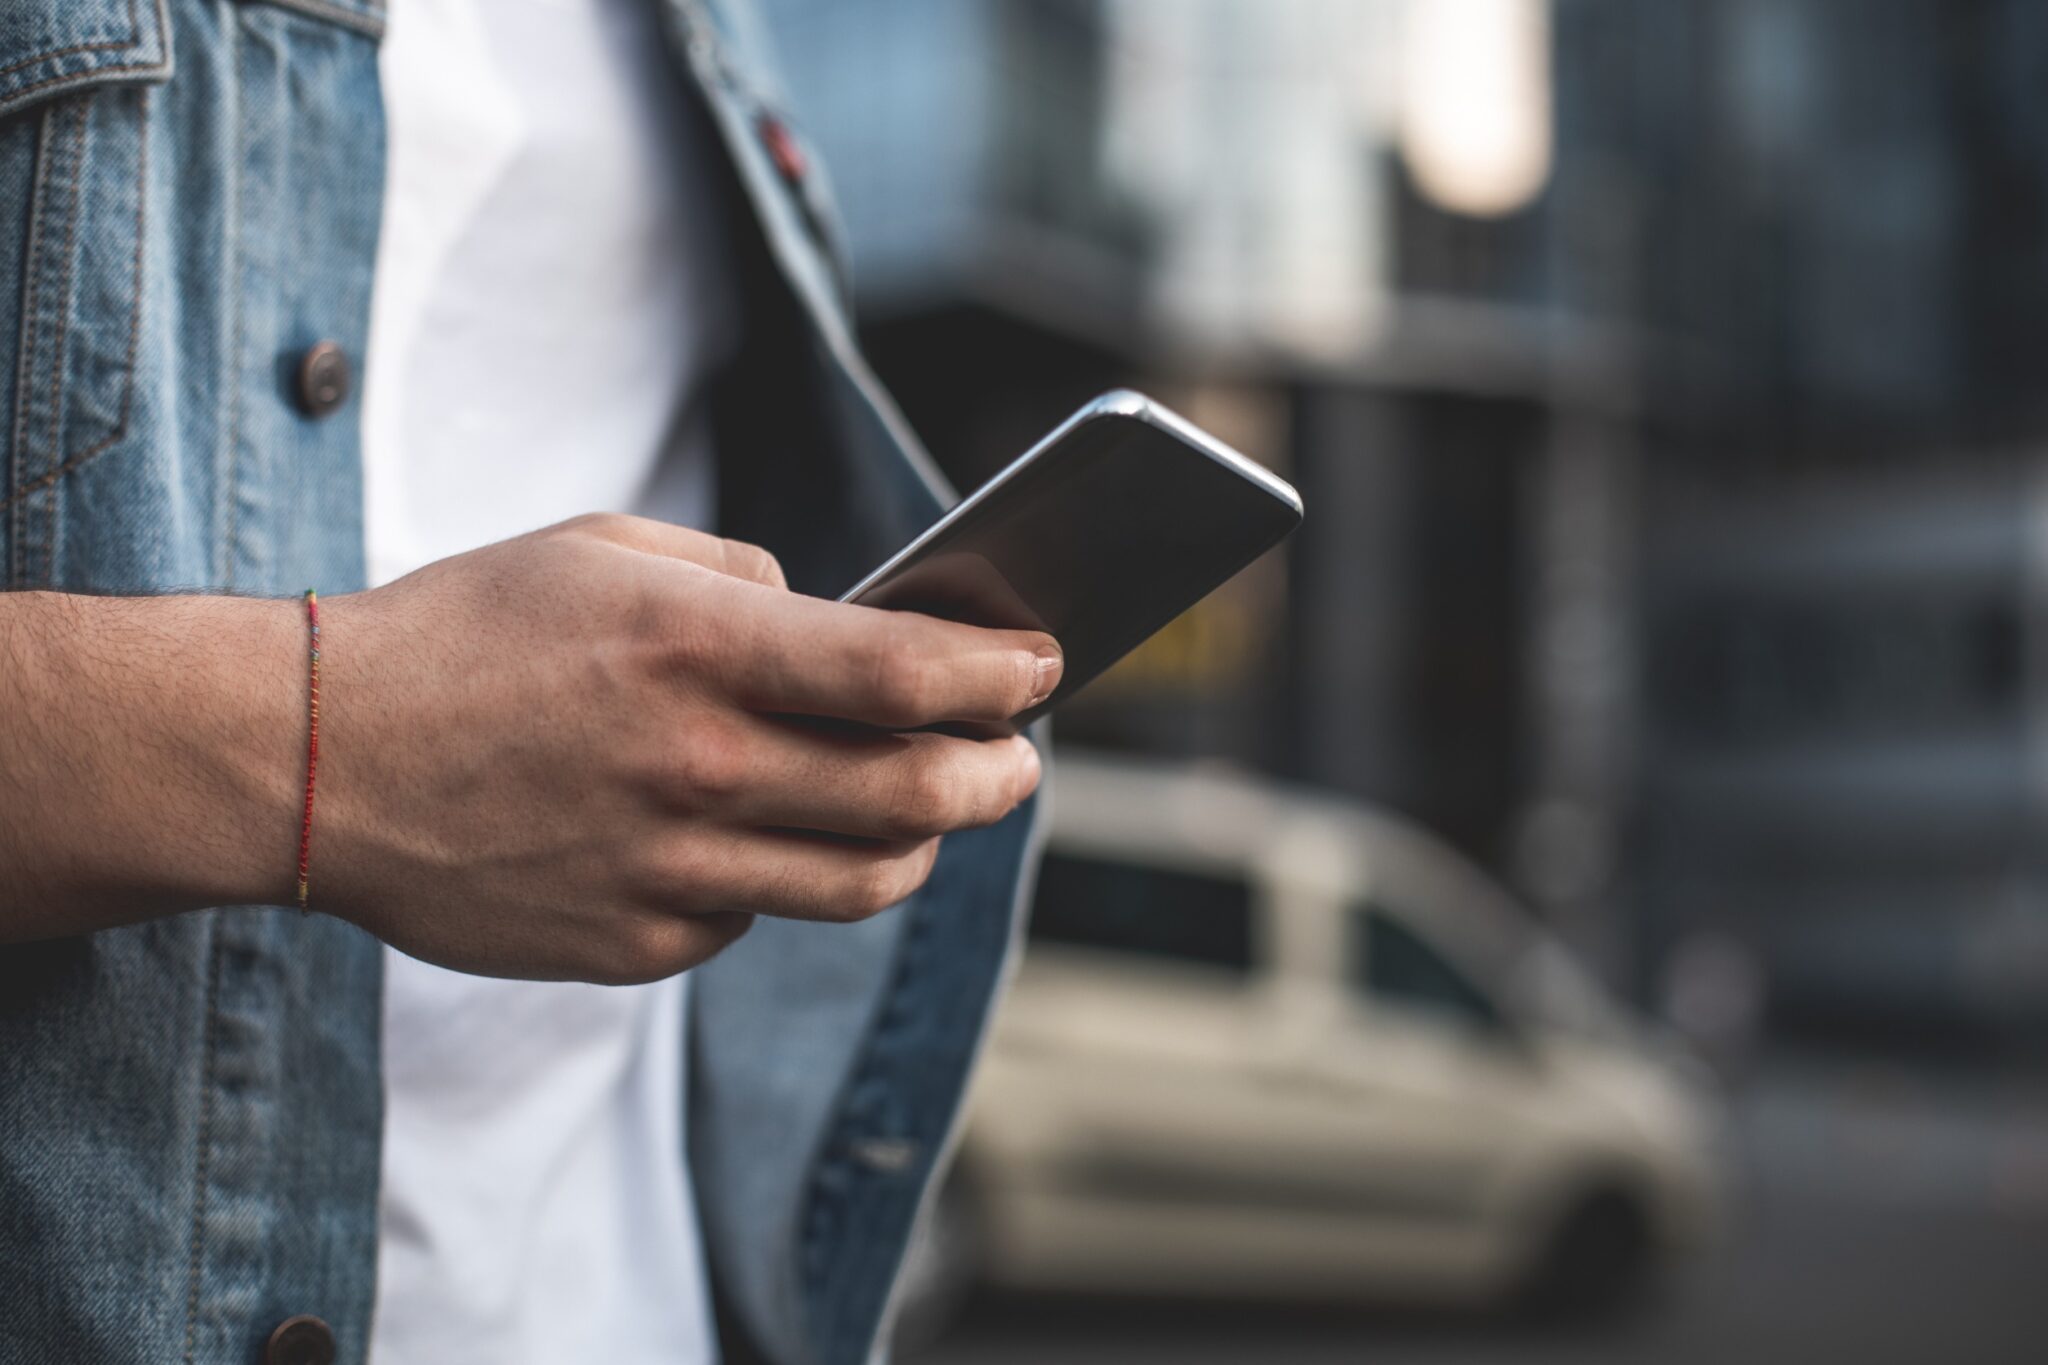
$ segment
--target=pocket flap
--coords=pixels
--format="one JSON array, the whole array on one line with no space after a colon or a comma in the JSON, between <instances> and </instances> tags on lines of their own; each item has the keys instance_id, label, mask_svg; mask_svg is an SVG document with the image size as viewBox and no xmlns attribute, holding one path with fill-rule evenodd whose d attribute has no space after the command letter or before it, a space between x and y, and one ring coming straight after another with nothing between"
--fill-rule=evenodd
<instances>
[{"instance_id":1,"label":"pocket flap","mask_svg":"<svg viewBox=\"0 0 2048 1365\"><path fill-rule=\"evenodd\" d=\"M6 0L0 7L0 119L77 87L108 83L159 83L169 78L173 66L164 0Z\"/></svg>"}]
</instances>

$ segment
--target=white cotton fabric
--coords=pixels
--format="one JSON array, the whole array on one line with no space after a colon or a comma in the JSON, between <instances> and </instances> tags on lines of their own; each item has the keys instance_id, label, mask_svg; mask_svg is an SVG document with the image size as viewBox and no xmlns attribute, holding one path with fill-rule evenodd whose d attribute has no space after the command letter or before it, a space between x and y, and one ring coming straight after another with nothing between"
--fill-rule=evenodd
<instances>
[{"instance_id":1,"label":"white cotton fabric","mask_svg":"<svg viewBox=\"0 0 2048 1365\"><path fill-rule=\"evenodd\" d=\"M366 553L373 585L427 563L588 511L651 511L690 525L710 522L713 468L694 406L701 378L730 351L735 319L705 158L717 155L688 120L645 0L410 0L392 6L380 62L389 129L387 186L366 366L364 436ZM370 1358L374 1365L549 1365L593 1359L616 1365L695 1365L715 1359L705 1274L684 1150L685 977L630 989L470 978L387 951L384 1020L385 1121L377 1294Z\"/></svg>"}]
</instances>

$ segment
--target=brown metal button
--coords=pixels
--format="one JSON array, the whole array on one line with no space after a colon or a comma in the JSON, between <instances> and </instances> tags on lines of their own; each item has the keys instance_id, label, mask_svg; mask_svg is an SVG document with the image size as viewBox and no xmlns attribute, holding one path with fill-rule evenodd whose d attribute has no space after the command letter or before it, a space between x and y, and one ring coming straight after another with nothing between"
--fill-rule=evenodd
<instances>
[{"instance_id":1,"label":"brown metal button","mask_svg":"<svg viewBox=\"0 0 2048 1365\"><path fill-rule=\"evenodd\" d=\"M339 408L349 396L352 378L350 362L338 343L323 340L310 347L301 359L297 374L297 400L302 411L313 418L324 417Z\"/></svg>"},{"instance_id":2,"label":"brown metal button","mask_svg":"<svg viewBox=\"0 0 2048 1365\"><path fill-rule=\"evenodd\" d=\"M337 1349L332 1329L321 1318L311 1315L296 1315L285 1320L276 1327L267 1342L264 1359L265 1365L334 1365Z\"/></svg>"}]
</instances>

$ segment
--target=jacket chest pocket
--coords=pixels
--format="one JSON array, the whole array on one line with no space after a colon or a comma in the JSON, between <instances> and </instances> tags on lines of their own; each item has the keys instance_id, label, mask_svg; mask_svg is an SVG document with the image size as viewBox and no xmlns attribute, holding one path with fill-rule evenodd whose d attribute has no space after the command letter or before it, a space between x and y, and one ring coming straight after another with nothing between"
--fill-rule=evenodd
<instances>
[{"instance_id":1,"label":"jacket chest pocket","mask_svg":"<svg viewBox=\"0 0 2048 1365\"><path fill-rule=\"evenodd\" d=\"M0 18L0 203L7 209L0 227L0 409L0 529L5 529L7 584L26 587L49 581L56 528L56 485L123 439L130 426L142 297L149 158L147 88L169 78L172 58L164 0L9 0Z\"/></svg>"}]
</instances>

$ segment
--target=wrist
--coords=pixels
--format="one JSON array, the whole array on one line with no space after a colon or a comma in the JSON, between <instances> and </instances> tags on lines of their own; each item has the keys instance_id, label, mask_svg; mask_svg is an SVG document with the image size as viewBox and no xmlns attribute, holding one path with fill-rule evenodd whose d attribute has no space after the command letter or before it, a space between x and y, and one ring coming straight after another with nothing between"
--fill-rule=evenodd
<instances>
[{"instance_id":1,"label":"wrist","mask_svg":"<svg viewBox=\"0 0 2048 1365\"><path fill-rule=\"evenodd\" d=\"M72 716L74 725L101 736L77 785L80 831L111 846L82 851L77 866L103 868L101 895L116 902L163 913L218 904L291 903L296 879L295 855L305 747L306 645L302 610L296 602L223 597L72 599L67 604L70 647L57 652L48 684L60 694L45 713Z\"/></svg>"},{"instance_id":2,"label":"wrist","mask_svg":"<svg viewBox=\"0 0 2048 1365\"><path fill-rule=\"evenodd\" d=\"M112 598L50 592L0 593L0 852L0 943L70 935L219 904L291 904L295 897L308 735L308 636L303 602L215 597Z\"/></svg>"}]
</instances>

